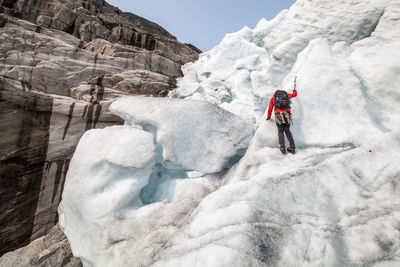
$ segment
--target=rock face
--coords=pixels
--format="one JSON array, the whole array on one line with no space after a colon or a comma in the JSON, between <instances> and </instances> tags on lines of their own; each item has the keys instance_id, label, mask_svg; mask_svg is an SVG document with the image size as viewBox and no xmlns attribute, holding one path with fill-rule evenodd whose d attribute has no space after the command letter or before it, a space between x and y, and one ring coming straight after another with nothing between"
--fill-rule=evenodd
<instances>
[{"instance_id":1,"label":"rock face","mask_svg":"<svg viewBox=\"0 0 400 267\"><path fill-rule=\"evenodd\" d=\"M58 224L51 229L51 230L47 235L36 240L27 246L12 252L7 253L2 257L0 259L0 266L50 266L48 267L56 266L79 267L83 265L78 258L73 257L70 246L65 236L61 230Z\"/></svg>"},{"instance_id":2,"label":"rock face","mask_svg":"<svg viewBox=\"0 0 400 267\"><path fill-rule=\"evenodd\" d=\"M22 0L18 1L0 0L0 124L2 128L0 142L0 255L20 247L49 232L58 220L57 210L70 160L80 137L86 130L123 123L121 119L108 111L108 106L116 97L134 94L163 96L176 87L176 78L182 75L181 65L197 59L198 51L190 45L182 44L160 26L132 14L124 13L102 1L42 1Z\"/></svg>"},{"instance_id":3,"label":"rock face","mask_svg":"<svg viewBox=\"0 0 400 267\"><path fill-rule=\"evenodd\" d=\"M159 55L163 56L181 64L197 59L198 49L189 44L183 44L177 41L175 37L158 25L145 19L130 13L121 12L118 8L111 6L102 0L75 0L71 1L53 0L49 1L39 0L40 1L23 0L15 1L5 0L0 1L2 13L15 17L24 19L39 26L66 32L81 40L88 42L100 38L112 43L117 43L145 49Z\"/></svg>"}]
</instances>

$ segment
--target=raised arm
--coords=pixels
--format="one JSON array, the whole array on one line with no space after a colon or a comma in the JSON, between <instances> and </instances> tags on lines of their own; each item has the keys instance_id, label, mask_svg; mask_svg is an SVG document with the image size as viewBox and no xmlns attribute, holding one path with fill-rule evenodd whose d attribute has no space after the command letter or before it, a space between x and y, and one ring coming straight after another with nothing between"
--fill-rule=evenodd
<instances>
[{"instance_id":1,"label":"raised arm","mask_svg":"<svg viewBox=\"0 0 400 267\"><path fill-rule=\"evenodd\" d=\"M292 98L297 96L297 92L294 88L294 91L292 93L288 93L288 95L291 99Z\"/></svg>"}]
</instances>

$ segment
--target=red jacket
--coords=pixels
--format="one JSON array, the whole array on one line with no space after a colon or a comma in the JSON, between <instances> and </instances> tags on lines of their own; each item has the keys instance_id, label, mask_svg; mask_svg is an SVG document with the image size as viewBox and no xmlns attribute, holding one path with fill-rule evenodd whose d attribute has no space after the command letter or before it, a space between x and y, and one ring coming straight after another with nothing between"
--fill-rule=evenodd
<instances>
[{"instance_id":1,"label":"red jacket","mask_svg":"<svg viewBox=\"0 0 400 267\"><path fill-rule=\"evenodd\" d=\"M274 94L271 99L269 103L268 112L268 116L266 117L270 118L272 113L272 111L275 106L275 94ZM292 98L297 96L297 92L295 89L292 94L288 93L288 95L291 99ZM286 109L277 109L276 108L275 113L283 111L289 111L290 113L290 108Z\"/></svg>"}]
</instances>

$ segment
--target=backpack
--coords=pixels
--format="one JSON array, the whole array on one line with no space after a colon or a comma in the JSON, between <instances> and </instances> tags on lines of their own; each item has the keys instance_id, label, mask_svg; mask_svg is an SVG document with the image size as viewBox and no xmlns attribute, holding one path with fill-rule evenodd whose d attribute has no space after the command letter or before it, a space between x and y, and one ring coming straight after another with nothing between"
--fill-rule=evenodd
<instances>
[{"instance_id":1,"label":"backpack","mask_svg":"<svg viewBox=\"0 0 400 267\"><path fill-rule=\"evenodd\" d=\"M275 109L286 109L290 108L291 101L289 96L288 95L286 91L280 90L276 92L275 93Z\"/></svg>"}]
</instances>

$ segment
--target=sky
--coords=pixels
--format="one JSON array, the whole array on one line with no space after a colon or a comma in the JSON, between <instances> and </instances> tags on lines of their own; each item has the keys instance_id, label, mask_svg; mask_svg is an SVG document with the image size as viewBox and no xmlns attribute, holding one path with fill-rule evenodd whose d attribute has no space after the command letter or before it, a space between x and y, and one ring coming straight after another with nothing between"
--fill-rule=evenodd
<instances>
[{"instance_id":1,"label":"sky","mask_svg":"<svg viewBox=\"0 0 400 267\"><path fill-rule=\"evenodd\" d=\"M121 10L126 12L130 12L156 23L161 26L177 38L180 42L193 44L204 52L209 50L216 46L223 38L225 34L235 32L246 26L250 28L254 28L260 19L264 18L270 20L276 16L281 10L289 8L296 0L203 0L199 1L191 0L105 0L110 4L117 7Z\"/></svg>"}]
</instances>

